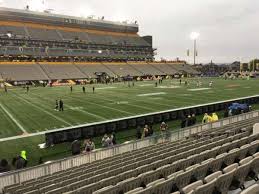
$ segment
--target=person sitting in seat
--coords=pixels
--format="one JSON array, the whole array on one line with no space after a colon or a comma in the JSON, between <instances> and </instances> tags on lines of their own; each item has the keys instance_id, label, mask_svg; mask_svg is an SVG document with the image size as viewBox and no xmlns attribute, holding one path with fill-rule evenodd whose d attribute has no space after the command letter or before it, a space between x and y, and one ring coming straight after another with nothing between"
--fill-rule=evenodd
<instances>
[{"instance_id":1,"label":"person sitting in seat","mask_svg":"<svg viewBox=\"0 0 259 194\"><path fill-rule=\"evenodd\" d=\"M163 133L167 131L168 127L168 125L164 122L162 122L160 126L160 130L162 134Z\"/></svg>"},{"instance_id":2,"label":"person sitting in seat","mask_svg":"<svg viewBox=\"0 0 259 194\"><path fill-rule=\"evenodd\" d=\"M0 163L0 173L2 173L10 171L11 169L10 165L9 165L7 160L6 159L2 159Z\"/></svg>"},{"instance_id":3,"label":"person sitting in seat","mask_svg":"<svg viewBox=\"0 0 259 194\"><path fill-rule=\"evenodd\" d=\"M89 138L90 139L86 139L84 143L84 152L90 152L94 150L95 149L95 145L93 141Z\"/></svg>"}]
</instances>

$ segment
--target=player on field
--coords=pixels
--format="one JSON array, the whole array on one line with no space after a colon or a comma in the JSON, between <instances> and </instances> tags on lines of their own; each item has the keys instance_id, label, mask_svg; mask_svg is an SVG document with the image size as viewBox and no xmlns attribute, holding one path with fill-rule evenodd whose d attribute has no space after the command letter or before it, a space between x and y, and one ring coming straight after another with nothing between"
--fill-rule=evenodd
<instances>
[{"instance_id":1,"label":"player on field","mask_svg":"<svg viewBox=\"0 0 259 194\"><path fill-rule=\"evenodd\" d=\"M83 93L85 93L86 92L85 87L85 86L82 87Z\"/></svg>"},{"instance_id":2,"label":"player on field","mask_svg":"<svg viewBox=\"0 0 259 194\"><path fill-rule=\"evenodd\" d=\"M71 94L73 92L73 88L71 84L70 89Z\"/></svg>"},{"instance_id":3,"label":"player on field","mask_svg":"<svg viewBox=\"0 0 259 194\"><path fill-rule=\"evenodd\" d=\"M59 111L62 111L63 113L64 109L64 104L61 98L59 101Z\"/></svg>"},{"instance_id":4,"label":"player on field","mask_svg":"<svg viewBox=\"0 0 259 194\"><path fill-rule=\"evenodd\" d=\"M93 85L92 91L93 89L93 93L95 93L95 87Z\"/></svg>"},{"instance_id":5,"label":"player on field","mask_svg":"<svg viewBox=\"0 0 259 194\"><path fill-rule=\"evenodd\" d=\"M4 87L5 93L9 92L7 90L7 86L5 84Z\"/></svg>"},{"instance_id":6,"label":"player on field","mask_svg":"<svg viewBox=\"0 0 259 194\"><path fill-rule=\"evenodd\" d=\"M213 83L214 82L210 81L209 86L210 87L212 87Z\"/></svg>"},{"instance_id":7,"label":"player on field","mask_svg":"<svg viewBox=\"0 0 259 194\"><path fill-rule=\"evenodd\" d=\"M59 103L57 99L55 103L55 110L58 111L59 107Z\"/></svg>"},{"instance_id":8,"label":"player on field","mask_svg":"<svg viewBox=\"0 0 259 194\"><path fill-rule=\"evenodd\" d=\"M26 88L27 94L29 91L29 86L27 84Z\"/></svg>"}]
</instances>

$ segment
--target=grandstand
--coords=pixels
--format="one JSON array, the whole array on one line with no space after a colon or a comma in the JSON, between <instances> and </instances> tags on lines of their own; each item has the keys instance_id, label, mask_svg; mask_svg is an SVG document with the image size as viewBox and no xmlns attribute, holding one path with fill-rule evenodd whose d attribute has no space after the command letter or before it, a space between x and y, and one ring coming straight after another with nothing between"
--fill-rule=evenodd
<instances>
[{"instance_id":1,"label":"grandstand","mask_svg":"<svg viewBox=\"0 0 259 194\"><path fill-rule=\"evenodd\" d=\"M78 79L97 78L96 74L102 73L110 77L119 77L134 76L132 77L167 75L195 75L200 74L188 65L182 62L171 63L167 64L163 63L152 63L154 56L154 50L151 36L141 37L137 34L139 26L136 24L129 24L112 22L101 20L85 19L68 16L35 12L27 10L19 10L4 8L0 8L0 13L1 17L0 24L0 57L0 74L3 79L7 81L26 81L63 80Z\"/></svg>"},{"instance_id":2,"label":"grandstand","mask_svg":"<svg viewBox=\"0 0 259 194\"><path fill-rule=\"evenodd\" d=\"M152 37L140 37L138 34L138 25L112 22L101 20L87 19L61 15L35 12L27 10L18 10L5 8L1 8L0 11L1 18L0 23L0 42L1 46L0 55L15 59L24 60L28 59L32 60L72 60L89 61L96 60L117 60L121 61L130 60L136 61L153 60L154 55L152 45Z\"/></svg>"}]
</instances>

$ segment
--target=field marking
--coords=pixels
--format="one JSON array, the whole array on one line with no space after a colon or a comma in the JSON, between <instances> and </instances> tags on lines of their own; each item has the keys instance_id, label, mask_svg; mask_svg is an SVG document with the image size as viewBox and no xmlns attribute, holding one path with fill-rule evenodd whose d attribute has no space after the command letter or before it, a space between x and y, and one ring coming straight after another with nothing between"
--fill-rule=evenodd
<instances>
[{"instance_id":1,"label":"field marking","mask_svg":"<svg viewBox=\"0 0 259 194\"><path fill-rule=\"evenodd\" d=\"M94 117L98 119L105 120L107 120L107 118L94 114L84 110L80 109L76 109L75 111L81 112ZM68 105L65 106L69 108L69 109L73 109L75 107ZM39 95L33 94L32 95L40 97ZM69 97L71 98L72 98L74 97ZM44 98L44 99L48 100L45 98ZM70 96L66 96L68 97ZM49 99L48 101L50 101Z\"/></svg>"},{"instance_id":2,"label":"field marking","mask_svg":"<svg viewBox=\"0 0 259 194\"><path fill-rule=\"evenodd\" d=\"M87 103L101 107L112 110L123 113L126 113L128 115L132 115L134 114L127 111L122 110L115 108L110 107L96 103L95 103L88 101L87 102ZM85 104L85 101L80 100L80 99L68 96L68 97L76 100L77 101L84 102Z\"/></svg>"},{"instance_id":3,"label":"field marking","mask_svg":"<svg viewBox=\"0 0 259 194\"><path fill-rule=\"evenodd\" d=\"M173 89L182 88L180 86L176 86L173 85L169 86L161 86L155 87L158 89Z\"/></svg>"},{"instance_id":4,"label":"field marking","mask_svg":"<svg viewBox=\"0 0 259 194\"><path fill-rule=\"evenodd\" d=\"M66 123L68 125L72 126L72 124L59 117L58 117L50 112L44 109L39 107L40 106L37 106L34 104L17 95L15 95L15 96L23 101L28 104L45 113L64 123Z\"/></svg>"},{"instance_id":5,"label":"field marking","mask_svg":"<svg viewBox=\"0 0 259 194\"><path fill-rule=\"evenodd\" d=\"M168 93L164 92L158 92L156 93L149 93L143 94L139 94L136 96L143 97L147 96L151 96L164 95Z\"/></svg>"},{"instance_id":6,"label":"field marking","mask_svg":"<svg viewBox=\"0 0 259 194\"><path fill-rule=\"evenodd\" d=\"M136 107L138 108L145 109L149 111L155 111L156 109L151 108L143 106L141 106L134 104L129 103L124 105ZM97 98L101 99L101 100L113 103L115 102L112 100L107 99L109 98L102 98L99 96L95 98ZM132 101L139 102L144 102L141 100L136 100L135 98L135 100L131 98L130 100ZM168 105L160 104L159 105L167 106ZM120 97L123 98L125 99L125 97ZM156 104L158 103L154 103L152 104ZM135 113L133 114L137 114L139 113ZM112 95L109 96L113 97ZM127 100L129 99L127 98L126 98Z\"/></svg>"},{"instance_id":7,"label":"field marking","mask_svg":"<svg viewBox=\"0 0 259 194\"><path fill-rule=\"evenodd\" d=\"M137 85L141 87L154 86L154 84L143 84L141 85Z\"/></svg>"},{"instance_id":8,"label":"field marking","mask_svg":"<svg viewBox=\"0 0 259 194\"><path fill-rule=\"evenodd\" d=\"M188 89L188 91L197 91L210 90L212 88L196 88L192 89Z\"/></svg>"},{"instance_id":9,"label":"field marking","mask_svg":"<svg viewBox=\"0 0 259 194\"><path fill-rule=\"evenodd\" d=\"M100 90L109 89L116 89L118 87L99 87L101 88L96 88L96 90Z\"/></svg>"},{"instance_id":10,"label":"field marking","mask_svg":"<svg viewBox=\"0 0 259 194\"><path fill-rule=\"evenodd\" d=\"M228 88L230 89L223 89L226 91L233 91L237 89L232 88Z\"/></svg>"},{"instance_id":11,"label":"field marking","mask_svg":"<svg viewBox=\"0 0 259 194\"><path fill-rule=\"evenodd\" d=\"M0 106L2 109L9 117L20 129L24 134L28 134L28 133L25 129L18 121L19 120L16 120L10 112L0 103Z\"/></svg>"}]
</instances>

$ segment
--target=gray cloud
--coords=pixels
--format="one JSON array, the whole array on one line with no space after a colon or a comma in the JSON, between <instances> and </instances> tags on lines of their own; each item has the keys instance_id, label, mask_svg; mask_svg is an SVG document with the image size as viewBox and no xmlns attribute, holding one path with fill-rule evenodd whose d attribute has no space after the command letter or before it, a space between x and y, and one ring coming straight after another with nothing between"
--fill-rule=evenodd
<instances>
[{"instance_id":1,"label":"gray cloud","mask_svg":"<svg viewBox=\"0 0 259 194\"><path fill-rule=\"evenodd\" d=\"M45 0L47 8L51 8L60 13L81 16L93 15L104 16L108 19L115 20L127 20L132 21L137 20L140 25L140 35L153 35L154 41L154 47L158 48L158 58L162 57L170 59L180 58L191 61L193 58L186 58L186 48L192 48L192 41L188 38L191 31L198 31L201 35L198 41L198 47L199 53L198 62L207 62L212 59L216 62L230 62L241 59L246 61L258 55L259 47L257 34L259 34L259 22L257 19L259 15L258 9L259 5L259 1L249 0L192 0L111 0L75 0L71 1L65 0ZM3 5L8 7L21 8L25 7L28 1L35 6L37 1L42 3L42 0L3 0Z\"/></svg>"}]
</instances>

